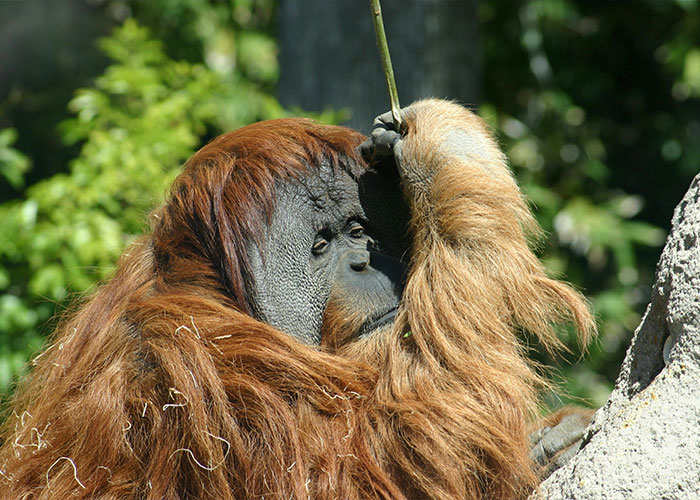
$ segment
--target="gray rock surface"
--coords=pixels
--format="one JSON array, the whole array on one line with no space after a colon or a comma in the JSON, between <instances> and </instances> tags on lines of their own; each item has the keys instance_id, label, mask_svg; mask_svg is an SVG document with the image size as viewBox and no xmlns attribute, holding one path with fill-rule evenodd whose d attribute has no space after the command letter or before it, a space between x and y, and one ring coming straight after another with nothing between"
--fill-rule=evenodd
<instances>
[{"instance_id":1,"label":"gray rock surface","mask_svg":"<svg viewBox=\"0 0 700 500\"><path fill-rule=\"evenodd\" d=\"M598 411L584 438L582 449L568 464L551 475L531 498L536 499L607 499L643 500L652 499L700 499L700 175L698 175L674 213L671 231L657 267L651 302L628 350L615 388L606 404Z\"/></svg>"}]
</instances>

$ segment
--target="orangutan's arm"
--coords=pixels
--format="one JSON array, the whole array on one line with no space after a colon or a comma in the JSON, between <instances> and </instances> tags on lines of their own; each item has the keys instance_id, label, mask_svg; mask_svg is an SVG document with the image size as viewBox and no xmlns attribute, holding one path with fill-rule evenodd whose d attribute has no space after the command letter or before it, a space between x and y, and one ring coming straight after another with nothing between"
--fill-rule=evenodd
<instances>
[{"instance_id":1,"label":"orangutan's arm","mask_svg":"<svg viewBox=\"0 0 700 500\"><path fill-rule=\"evenodd\" d=\"M444 100L430 99L416 102L401 111L408 128L402 136L394 130L390 113L383 114L375 120L371 138L363 146L364 153L375 158L386 158L398 171L405 195L413 214L412 230L417 233L426 232L445 242L458 246L466 242L471 247L488 245L499 235L511 239L515 244L527 246L522 234L537 233L538 228L508 168L506 159L493 139L485 123L476 115L460 105Z\"/></svg>"},{"instance_id":2,"label":"orangutan's arm","mask_svg":"<svg viewBox=\"0 0 700 500\"><path fill-rule=\"evenodd\" d=\"M594 327L584 299L564 285L546 278L540 264L528 247L528 236L537 235L539 229L507 165L507 161L482 120L464 107L448 101L431 99L416 102L401 111L408 129L402 134L395 132L390 112L383 114L375 120L371 137L361 147L364 156L379 169L396 169L407 201L412 211L411 230L413 235L415 260L435 253L435 247L449 248L457 260L470 263L472 270L484 271L496 281L512 272L520 273L503 282L503 288L513 312L513 322L550 343L556 349L559 344L555 337L541 327L540 317L529 315L533 311L569 311L584 340ZM568 410L551 415L534 427L540 429L531 433L531 457L544 477L562 465L576 453L591 415L587 410ZM525 293L516 286L524 272L536 277L523 280L541 287L537 292L527 288ZM499 299L494 296L491 302L496 305Z\"/></svg>"}]
</instances>

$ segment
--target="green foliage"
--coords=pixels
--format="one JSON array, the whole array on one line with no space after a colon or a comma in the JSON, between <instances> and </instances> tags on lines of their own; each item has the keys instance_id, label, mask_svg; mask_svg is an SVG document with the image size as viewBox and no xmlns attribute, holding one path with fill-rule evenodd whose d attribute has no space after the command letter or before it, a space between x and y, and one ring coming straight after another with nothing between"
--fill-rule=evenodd
<instances>
[{"instance_id":1,"label":"green foliage","mask_svg":"<svg viewBox=\"0 0 700 500\"><path fill-rule=\"evenodd\" d=\"M113 62L90 88L78 90L69 107L75 117L63 122L60 129L67 144L81 144L80 154L71 162L67 173L59 174L30 186L23 198L0 204L0 322L0 388L5 388L31 352L37 348L51 324L46 323L58 305L71 298L71 294L84 292L111 273L116 258L128 243L143 231L146 215L162 198L180 165L209 134L259 119L276 117L281 110L274 100L236 72L224 75L200 63L173 60L166 55L163 44L151 37L148 30L130 18L109 37L100 41L100 46ZM26 158L9 147L15 136L11 129L0 132L0 173L19 187L29 163ZM260 51L271 50L269 43L251 41L252 56L269 61L270 55L263 57ZM259 72L271 71L263 62L257 66Z\"/></svg>"},{"instance_id":2,"label":"green foliage","mask_svg":"<svg viewBox=\"0 0 700 500\"><path fill-rule=\"evenodd\" d=\"M700 94L700 7L696 1L661 2L641 1L632 8L607 3L566 0L534 0L509 4L488 0L481 3L479 14L484 28L485 101L479 112L497 131L524 190L535 206L538 219L549 235L542 254L551 271L570 280L590 298L598 319L601 334L581 365L559 367L570 395L600 405L606 399L632 332L649 297L653 268L666 233L658 226L666 223L700 162L697 98ZM650 211L646 200L655 203Z\"/></svg>"},{"instance_id":3,"label":"green foliage","mask_svg":"<svg viewBox=\"0 0 700 500\"><path fill-rule=\"evenodd\" d=\"M5 180L11 184L14 189L20 189L24 184L24 175L29 169L31 164L28 158L20 152L11 147L15 142L17 138L17 132L13 129L0 130L0 178L5 178Z\"/></svg>"}]
</instances>

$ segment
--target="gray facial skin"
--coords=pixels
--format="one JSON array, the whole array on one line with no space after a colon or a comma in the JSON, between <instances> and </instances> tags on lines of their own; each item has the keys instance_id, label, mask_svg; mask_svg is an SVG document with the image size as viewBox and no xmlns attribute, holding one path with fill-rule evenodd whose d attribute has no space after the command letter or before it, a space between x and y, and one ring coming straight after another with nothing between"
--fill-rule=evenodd
<instances>
[{"instance_id":1,"label":"gray facial skin","mask_svg":"<svg viewBox=\"0 0 700 500\"><path fill-rule=\"evenodd\" d=\"M321 327L326 306L331 295L342 297L346 306L371 318L358 334L368 334L372 330L387 323L399 302L405 265L398 261L407 247L405 233L408 212L404 205L395 179L375 172L366 172L357 180L342 169L333 169L329 164L315 167L305 178L279 184L275 208L263 240L249 247L252 281L250 287L253 312L257 318L306 343L318 346L321 342Z\"/></svg>"}]
</instances>

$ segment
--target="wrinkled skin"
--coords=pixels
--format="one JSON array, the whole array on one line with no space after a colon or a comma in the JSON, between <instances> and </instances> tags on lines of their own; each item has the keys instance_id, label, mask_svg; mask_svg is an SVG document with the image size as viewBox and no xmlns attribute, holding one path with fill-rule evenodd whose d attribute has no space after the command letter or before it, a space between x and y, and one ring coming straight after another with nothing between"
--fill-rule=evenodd
<instances>
[{"instance_id":1,"label":"wrinkled skin","mask_svg":"<svg viewBox=\"0 0 700 500\"><path fill-rule=\"evenodd\" d=\"M399 260L407 248L405 234L408 212L402 200L396 177L372 171L362 171L358 165L349 165L348 170L359 172L360 176L353 176L345 170L335 171L327 164L300 180L280 185L274 214L261 247L253 246L251 262L253 274L251 286L254 312L258 318L309 344L320 345L323 314L332 293L352 302L353 309L367 317L365 325L358 335L363 335L391 321L401 296L406 265Z\"/></svg>"}]
</instances>

